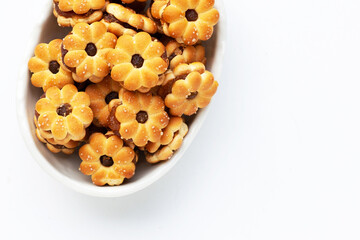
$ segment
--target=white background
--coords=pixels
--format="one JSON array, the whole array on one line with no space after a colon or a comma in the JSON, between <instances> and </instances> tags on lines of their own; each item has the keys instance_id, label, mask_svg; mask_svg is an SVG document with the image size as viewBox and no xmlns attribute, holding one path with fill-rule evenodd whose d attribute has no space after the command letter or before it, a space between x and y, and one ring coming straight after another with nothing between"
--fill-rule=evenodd
<instances>
[{"instance_id":1,"label":"white background","mask_svg":"<svg viewBox=\"0 0 360 240\"><path fill-rule=\"evenodd\" d=\"M105 199L90 197L72 191L46 174L30 156L21 138L16 118L15 95L17 76L32 29L31 19L42 13L37 9L37 5L47 0L2 1L1 25L1 121L0 226L2 238L9 239L255 239L360 239L360 233L360 58L360 2L355 0L225 0L226 12L221 18L227 18L228 25L227 48L220 88L212 104L210 114L199 134L181 161L163 178L144 190L128 197L113 199Z\"/></svg>"}]
</instances>

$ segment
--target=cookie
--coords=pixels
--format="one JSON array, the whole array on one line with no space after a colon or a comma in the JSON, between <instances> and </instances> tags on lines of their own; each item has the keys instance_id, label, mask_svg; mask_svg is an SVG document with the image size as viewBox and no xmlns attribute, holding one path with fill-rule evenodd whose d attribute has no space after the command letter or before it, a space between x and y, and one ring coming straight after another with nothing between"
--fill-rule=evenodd
<instances>
[{"instance_id":1,"label":"cookie","mask_svg":"<svg viewBox=\"0 0 360 240\"><path fill-rule=\"evenodd\" d=\"M121 87L118 82L112 80L110 76L109 76L99 83L89 85L86 89L85 92L89 95L90 99L90 107L93 111L94 117L93 123L97 126L107 127L107 120L110 112L108 106L111 100L119 98L118 94Z\"/></svg>"},{"instance_id":2,"label":"cookie","mask_svg":"<svg viewBox=\"0 0 360 240\"><path fill-rule=\"evenodd\" d=\"M43 43L37 45L34 52L35 56L30 59L28 63L28 69L32 72L31 81L32 85L36 87L41 87L44 92L49 88L55 86L61 88L67 84L73 84L73 79L71 73L64 69L61 59L61 49L62 39L54 39L49 44Z\"/></svg>"},{"instance_id":3,"label":"cookie","mask_svg":"<svg viewBox=\"0 0 360 240\"><path fill-rule=\"evenodd\" d=\"M171 40L165 45L167 55L169 60L169 68L173 70L176 66L182 63L187 63L187 64L195 62L200 62L204 64L206 63L205 50L203 46L199 44L194 46L189 46L182 44L178 43L177 41Z\"/></svg>"},{"instance_id":4,"label":"cookie","mask_svg":"<svg viewBox=\"0 0 360 240\"><path fill-rule=\"evenodd\" d=\"M113 132L117 132L123 139L130 140L130 138L137 147L144 147L149 141L154 142L158 142L163 134L162 130L168 125L169 117L165 109L164 101L158 96L154 96L150 93L145 94L143 93L124 90L121 97L121 102L114 106L109 115L108 125ZM109 104L112 105L113 101Z\"/></svg>"},{"instance_id":5,"label":"cookie","mask_svg":"<svg viewBox=\"0 0 360 240\"><path fill-rule=\"evenodd\" d=\"M144 31L148 33L153 34L157 32L157 28L156 23L149 18L141 14L137 14L135 11L120 4L115 3L111 3L107 5L106 10L107 13L119 21L124 27L132 29L138 31Z\"/></svg>"},{"instance_id":6,"label":"cookie","mask_svg":"<svg viewBox=\"0 0 360 240\"><path fill-rule=\"evenodd\" d=\"M174 70L174 74L176 79L171 87L171 93L167 94L165 98L165 104L169 109L170 113L175 116L181 116L184 114L189 116L195 114L199 108L204 108L209 104L212 97L216 92L218 86L218 82L214 80L213 74L205 69L205 66L201 63L195 62L197 63L185 64L181 64L177 66Z\"/></svg>"},{"instance_id":7,"label":"cookie","mask_svg":"<svg viewBox=\"0 0 360 240\"><path fill-rule=\"evenodd\" d=\"M130 179L135 173L135 160L137 157L133 149L124 145L123 141L118 136L110 134L105 135L101 133L95 133L90 136L89 143L82 146L79 151L79 155L82 161L79 170L86 175L91 175L92 182L96 185L101 186L106 184L112 186L122 184L125 178Z\"/></svg>"},{"instance_id":8,"label":"cookie","mask_svg":"<svg viewBox=\"0 0 360 240\"><path fill-rule=\"evenodd\" d=\"M152 38L148 33L140 32L133 36L128 35L124 35L118 38L118 39L115 49L109 51L107 58L112 67L111 76L114 80L120 82L125 89L132 91L137 90L143 92L148 92L153 87L159 84L159 75L162 75L168 69L168 64L164 45L160 42Z\"/></svg>"},{"instance_id":9,"label":"cookie","mask_svg":"<svg viewBox=\"0 0 360 240\"><path fill-rule=\"evenodd\" d=\"M146 150L145 154L146 160L150 163L155 163L167 160L171 158L176 150L177 150L181 147L183 140L186 135L188 131L188 127L181 117L172 117L169 122L168 126L164 129L163 134L159 142L154 143L152 142L148 143L145 148Z\"/></svg>"},{"instance_id":10,"label":"cookie","mask_svg":"<svg viewBox=\"0 0 360 240\"><path fill-rule=\"evenodd\" d=\"M106 57L107 52L115 47L117 38L114 34L107 32L106 26L100 22L95 22L90 25L85 23L79 23L75 25L71 33L64 38L62 46L62 60L66 68L73 72L73 77L76 82L83 82L88 79L92 82L96 83L102 81L105 76L107 76L110 70Z\"/></svg>"},{"instance_id":11,"label":"cookie","mask_svg":"<svg viewBox=\"0 0 360 240\"><path fill-rule=\"evenodd\" d=\"M59 26L66 27L74 26L78 23L87 23L89 24L100 20L103 16L103 12L106 5L110 1L104 0L54 0L54 6L53 13L57 20Z\"/></svg>"},{"instance_id":12,"label":"cookie","mask_svg":"<svg viewBox=\"0 0 360 240\"><path fill-rule=\"evenodd\" d=\"M80 141L85 137L86 133L85 129L90 125L93 119L93 114L91 108L89 107L90 103L90 97L84 92L79 92L74 85L68 84L61 89L54 87L49 88L46 92L45 97L39 99L35 106L36 115L38 116L37 121L37 127L42 131L48 132L55 141L60 141L67 142L71 140L76 141Z\"/></svg>"},{"instance_id":13,"label":"cookie","mask_svg":"<svg viewBox=\"0 0 360 240\"><path fill-rule=\"evenodd\" d=\"M187 45L193 45L201 41L205 41L211 38L213 32L213 28L217 23L219 19L219 12L213 7L215 0L190 0L186 1L182 0L155 0L151 7L151 14L154 18L159 20L163 33L168 36L176 39L180 43L184 43Z\"/></svg>"}]
</instances>

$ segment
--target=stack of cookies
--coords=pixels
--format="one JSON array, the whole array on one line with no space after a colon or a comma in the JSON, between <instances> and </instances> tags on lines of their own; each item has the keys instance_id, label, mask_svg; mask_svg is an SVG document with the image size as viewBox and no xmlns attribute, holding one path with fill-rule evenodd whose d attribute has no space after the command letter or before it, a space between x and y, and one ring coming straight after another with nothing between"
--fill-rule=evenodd
<instances>
[{"instance_id":1,"label":"stack of cookies","mask_svg":"<svg viewBox=\"0 0 360 240\"><path fill-rule=\"evenodd\" d=\"M153 164L170 159L181 146L182 142L188 131L188 119L200 109L206 107L217 90L218 85L211 72L206 69L205 49L200 43L211 38L214 26L218 21L220 15L214 7L214 0L120 0L116 1L102 0L53 0L54 14L60 27L73 27L70 33L62 39L55 39L48 43L40 43L35 50L35 56L29 60L28 67L32 73L31 82L33 86L41 88L44 93L36 103L34 120L36 128L35 134L40 141L45 143L50 152L72 154L79 148L79 155L82 161L79 169L83 174L90 175L93 183L100 186L107 185L120 185L125 180L134 176L139 154L143 153L147 162Z\"/></svg>"}]
</instances>

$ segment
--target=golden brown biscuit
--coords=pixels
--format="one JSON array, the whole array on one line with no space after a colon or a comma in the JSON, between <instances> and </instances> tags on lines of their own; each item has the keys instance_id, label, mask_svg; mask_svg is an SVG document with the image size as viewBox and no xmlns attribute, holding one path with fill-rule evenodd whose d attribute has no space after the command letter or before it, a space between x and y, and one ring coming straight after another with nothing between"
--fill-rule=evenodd
<instances>
[{"instance_id":1,"label":"golden brown biscuit","mask_svg":"<svg viewBox=\"0 0 360 240\"><path fill-rule=\"evenodd\" d=\"M54 5L53 14L57 19L59 26L68 27L73 26L81 22L90 24L101 19L106 5L110 1L104 0L54 0Z\"/></svg>"},{"instance_id":2,"label":"golden brown biscuit","mask_svg":"<svg viewBox=\"0 0 360 240\"><path fill-rule=\"evenodd\" d=\"M167 94L165 98L165 104L169 109L170 113L175 116L181 116L184 114L189 116L195 114L199 108L204 108L209 104L212 97L216 92L218 86L218 82L214 80L213 74L205 69L205 66L201 63L197 63L185 64L181 64L177 66L174 70L174 74L176 78L171 88L171 93Z\"/></svg>"},{"instance_id":3,"label":"golden brown biscuit","mask_svg":"<svg viewBox=\"0 0 360 240\"><path fill-rule=\"evenodd\" d=\"M160 161L164 161L169 159L173 156L174 152L180 148L182 144L183 140L186 135L188 131L188 126L184 122L182 118L178 117L172 117L169 122L168 126L164 129L163 134L160 141L155 143L151 142L146 145L146 153L145 151L146 160L150 163L156 163Z\"/></svg>"},{"instance_id":4,"label":"golden brown biscuit","mask_svg":"<svg viewBox=\"0 0 360 240\"><path fill-rule=\"evenodd\" d=\"M109 51L107 58L112 67L111 76L114 80L119 82L128 90L132 91L136 90L146 92L159 83L159 76L167 70L168 66L164 45L160 42L156 40L153 40L149 34L141 31L134 36L126 35L119 37L115 49Z\"/></svg>"},{"instance_id":5,"label":"golden brown biscuit","mask_svg":"<svg viewBox=\"0 0 360 240\"><path fill-rule=\"evenodd\" d=\"M101 126L106 127L107 125L107 120L110 112L108 106L111 100L119 98L118 94L121 87L118 82L112 80L110 76L107 76L104 80L99 83L90 85L86 88L85 92L89 95L90 99L90 107L93 111L94 117L93 123L97 126Z\"/></svg>"},{"instance_id":6,"label":"golden brown biscuit","mask_svg":"<svg viewBox=\"0 0 360 240\"><path fill-rule=\"evenodd\" d=\"M169 119L168 115L165 110L164 101L158 96L154 96L150 93L144 94L145 93L133 92L125 90L121 95L121 101L114 105L109 116L108 125L112 131L116 132L123 138L127 140L131 139L136 146L140 147L144 147L149 141L154 142L158 142L163 134L162 130L168 125ZM115 102L114 100L110 103L110 107Z\"/></svg>"},{"instance_id":7,"label":"golden brown biscuit","mask_svg":"<svg viewBox=\"0 0 360 240\"><path fill-rule=\"evenodd\" d=\"M36 87L42 87L44 93L49 87L55 86L61 88L67 84L73 84L73 79L70 72L66 71L63 66L61 59L61 49L62 39L54 39L49 44L43 43L38 44L35 49L35 56L30 59L28 63L29 70L33 73L31 77L31 83Z\"/></svg>"},{"instance_id":8,"label":"golden brown biscuit","mask_svg":"<svg viewBox=\"0 0 360 240\"><path fill-rule=\"evenodd\" d=\"M210 39L213 33L213 28L217 23L219 19L219 12L214 7L214 0L186 0L188 1L180 0L155 0L151 7L151 14L155 19L159 19L163 33L168 36L175 38L179 42L188 45L193 45L197 43L201 40L204 41Z\"/></svg>"},{"instance_id":9,"label":"golden brown biscuit","mask_svg":"<svg viewBox=\"0 0 360 240\"><path fill-rule=\"evenodd\" d=\"M65 66L66 67L73 72L73 79L78 82L83 82L88 79L92 82L96 83L102 81L105 76L107 76L110 70L106 57L109 50L115 47L117 38L114 34L107 32L106 27L102 22L95 22L90 25L85 23L79 23L75 25L71 33L64 38L62 46L62 59Z\"/></svg>"},{"instance_id":10,"label":"golden brown biscuit","mask_svg":"<svg viewBox=\"0 0 360 240\"><path fill-rule=\"evenodd\" d=\"M157 27L154 21L153 21L149 18L143 15L139 14L138 14L133 10L129 8L125 7L120 4L113 3L109 3L106 8L106 12L114 17L120 22L129 27L125 27L128 28L133 28L139 31L144 31L148 33L153 34L157 32Z\"/></svg>"},{"instance_id":11,"label":"golden brown biscuit","mask_svg":"<svg viewBox=\"0 0 360 240\"><path fill-rule=\"evenodd\" d=\"M93 119L93 114L91 108L89 107L90 103L90 97L84 92L79 92L74 85L68 84L61 89L54 87L49 88L46 92L46 96L38 100L35 107L36 114L38 114L37 123L37 127L41 130L50 134L55 141L59 141L68 142L69 140L80 141L84 138L86 133L85 128L89 126Z\"/></svg>"},{"instance_id":12,"label":"golden brown biscuit","mask_svg":"<svg viewBox=\"0 0 360 240\"><path fill-rule=\"evenodd\" d=\"M111 134L94 133L90 136L89 143L81 147L79 151L79 155L82 161L79 170L86 175L91 175L91 178L94 184L100 186L107 184L111 186L122 184L125 178L130 179L135 173L135 164L136 154L133 149L124 145L122 140L118 136Z\"/></svg>"}]
</instances>

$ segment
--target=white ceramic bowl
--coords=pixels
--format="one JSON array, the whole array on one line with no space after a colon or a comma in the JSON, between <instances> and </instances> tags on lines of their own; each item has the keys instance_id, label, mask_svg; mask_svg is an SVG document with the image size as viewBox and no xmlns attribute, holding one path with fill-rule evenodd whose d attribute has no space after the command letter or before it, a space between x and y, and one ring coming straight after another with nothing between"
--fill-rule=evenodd
<instances>
[{"instance_id":1,"label":"white ceramic bowl","mask_svg":"<svg viewBox=\"0 0 360 240\"><path fill-rule=\"evenodd\" d=\"M28 60L33 56L35 47L38 43L43 42L47 43L53 39L58 38L62 38L71 30L67 28L62 29L57 26L56 20L52 13L52 7L49 1L44 1L43 10L44 15L35 21L33 34L29 41L29 45L25 54L17 86L17 110L19 123L24 140L30 152L34 158L43 169L53 177L72 189L85 194L101 197L118 197L128 195L143 189L158 180L172 168L181 158L197 134L205 119L210 106L200 110L190 127L188 134L184 139L182 147L176 152L171 160L154 165L147 164L146 162L139 162L136 169L136 173L134 177L122 185L113 187L99 187L92 184L90 177L82 174L78 169L81 161L77 154L69 156L61 154L54 154L49 151L44 144L38 141L34 133L35 129L33 121L35 103L42 94L42 90L32 86L30 82L30 74L27 67ZM214 35L210 40L205 43L207 52L207 68L214 74L215 78L221 85L220 76L223 59L226 33L225 16L223 4L223 0L216 0L215 6L220 12L220 20L215 29Z\"/></svg>"}]
</instances>

